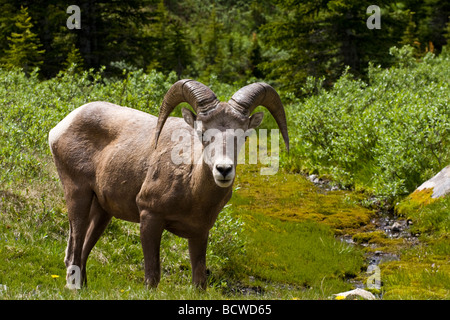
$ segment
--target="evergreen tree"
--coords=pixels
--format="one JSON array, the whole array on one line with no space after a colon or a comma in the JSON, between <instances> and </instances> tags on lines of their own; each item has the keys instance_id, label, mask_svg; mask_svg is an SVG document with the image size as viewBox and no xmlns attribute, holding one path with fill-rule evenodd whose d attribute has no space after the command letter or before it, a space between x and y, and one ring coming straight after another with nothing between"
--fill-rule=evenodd
<instances>
[{"instance_id":1,"label":"evergreen tree","mask_svg":"<svg viewBox=\"0 0 450 320\"><path fill-rule=\"evenodd\" d=\"M219 62L218 59L222 54L221 52L220 41L222 37L223 24L219 21L216 10L215 6L212 10L208 24L204 30L203 36L204 42L204 52L203 52L205 60L208 66L213 66Z\"/></svg>"},{"instance_id":2,"label":"evergreen tree","mask_svg":"<svg viewBox=\"0 0 450 320\"><path fill-rule=\"evenodd\" d=\"M412 18L412 14L411 13L410 18L408 24L403 34L400 44L404 45L408 45L415 46L419 44L419 41L416 32L416 24Z\"/></svg>"},{"instance_id":3,"label":"evergreen tree","mask_svg":"<svg viewBox=\"0 0 450 320\"><path fill-rule=\"evenodd\" d=\"M69 71L69 70L74 73L81 73L83 70L83 66L84 64L83 59L78 48L73 44L65 62L63 63L64 71Z\"/></svg>"},{"instance_id":4,"label":"evergreen tree","mask_svg":"<svg viewBox=\"0 0 450 320\"><path fill-rule=\"evenodd\" d=\"M409 21L406 27L400 42L400 45L403 46L407 45L411 46L413 51L413 55L418 59L421 55L421 51L419 39L417 35L417 28L416 24L413 19L413 13L410 13L410 16Z\"/></svg>"},{"instance_id":5,"label":"evergreen tree","mask_svg":"<svg viewBox=\"0 0 450 320\"><path fill-rule=\"evenodd\" d=\"M213 7L206 23L206 25L202 25L198 31L196 47L198 49L196 53L197 57L197 68L200 75L207 82L212 74L220 76L222 72L220 65L223 61L225 57L221 43L223 39L223 24L219 21L215 7ZM218 79L222 81L224 79Z\"/></svg>"},{"instance_id":6,"label":"evergreen tree","mask_svg":"<svg viewBox=\"0 0 450 320\"><path fill-rule=\"evenodd\" d=\"M434 48L436 52L440 52L442 48L447 42L445 38L445 29L446 25L450 20L450 1L432 0L424 0L420 1L414 0L404 0L406 4L411 11L415 12L413 20L417 26L417 36L419 40L421 52L426 53Z\"/></svg>"},{"instance_id":7,"label":"evergreen tree","mask_svg":"<svg viewBox=\"0 0 450 320\"><path fill-rule=\"evenodd\" d=\"M147 55L151 57L146 70L156 69L154 70L169 72L174 70L177 74L180 79L184 71L189 65L192 60L191 48L187 34L181 20L169 12L166 8L162 0L158 4L151 24L147 26L148 37L153 44L153 51Z\"/></svg>"},{"instance_id":8,"label":"evergreen tree","mask_svg":"<svg viewBox=\"0 0 450 320\"><path fill-rule=\"evenodd\" d=\"M180 80L184 71L192 61L192 57L191 50L187 36L181 23L179 20L173 19L170 26L167 42L168 49L167 53L168 61L166 68L176 71L178 77Z\"/></svg>"},{"instance_id":9,"label":"evergreen tree","mask_svg":"<svg viewBox=\"0 0 450 320\"><path fill-rule=\"evenodd\" d=\"M16 15L17 11L13 4L6 0L0 0L0 13L1 11L0 18L0 56L4 55L5 50L9 48L9 42L7 38L11 35L11 33L15 31L14 18Z\"/></svg>"},{"instance_id":10,"label":"evergreen tree","mask_svg":"<svg viewBox=\"0 0 450 320\"><path fill-rule=\"evenodd\" d=\"M262 51L258 41L257 34L253 32L252 43L252 44L250 48L249 57L249 72L251 76L258 78L262 78L265 76L264 75L259 65L263 62L262 53Z\"/></svg>"},{"instance_id":11,"label":"evergreen tree","mask_svg":"<svg viewBox=\"0 0 450 320\"><path fill-rule=\"evenodd\" d=\"M450 49L450 20L449 23L448 21L444 30L444 33L443 33L445 40L446 38L446 43L447 47L449 47Z\"/></svg>"},{"instance_id":12,"label":"evergreen tree","mask_svg":"<svg viewBox=\"0 0 450 320\"><path fill-rule=\"evenodd\" d=\"M5 55L2 60L5 67L11 69L17 67L22 68L26 74L29 74L32 69L43 64L42 55L45 51L41 49L40 41L36 34L31 31L33 25L27 9L26 7L21 7L20 13L15 16L15 25L18 31L19 32L12 32L10 37L7 38L9 42L9 48L5 50Z\"/></svg>"},{"instance_id":13,"label":"evergreen tree","mask_svg":"<svg viewBox=\"0 0 450 320\"><path fill-rule=\"evenodd\" d=\"M364 73L369 61L386 66L389 62L387 58L389 48L398 43L404 29L405 13L391 8L388 0L380 0L378 4L384 10L382 16L381 29L368 29L366 25L367 16L366 9L373 3L367 0L361 1L348 0L330 1L317 1L313 0L297 1L284 1L278 0L278 7L281 11L276 18L266 24L262 28L265 44L278 50L270 61L262 64L264 70L273 78L280 81L284 88L301 94L301 88L308 76L320 77L325 76L327 80L326 85L331 85L333 81L339 77L348 65L352 73L359 76Z\"/></svg>"},{"instance_id":14,"label":"evergreen tree","mask_svg":"<svg viewBox=\"0 0 450 320\"><path fill-rule=\"evenodd\" d=\"M375 4L368 0L334 0L330 1L302 0L132 0L125 1L109 0L80 0L76 3L81 9L82 28L69 30L66 26L68 4L57 0L0 0L0 64L7 67L20 66L29 73L34 66L41 66L40 75L49 79L66 68L69 61L79 60L78 50L85 68L98 68L106 65L105 76L120 75L114 65L126 65L132 68L154 69L165 72L176 71L179 77L189 76L208 81L211 74L217 75L217 81L232 83L245 83L249 77L263 77L283 85L285 89L299 93L307 76L326 77L325 85L330 85L348 65L354 74L363 77L369 61L388 67L393 59L388 53L390 47L404 43L414 44L418 42L416 54L422 55L428 50L433 50L438 54L447 41L445 30L450 14L450 2L439 0L400 0L394 3L387 0L379 0L376 4L382 9L381 30L369 30L366 25L368 5ZM32 16L34 27L26 15L19 19L18 13L22 16L21 6L28 8L27 12Z\"/></svg>"},{"instance_id":15,"label":"evergreen tree","mask_svg":"<svg viewBox=\"0 0 450 320\"><path fill-rule=\"evenodd\" d=\"M97 1L87 0L85 5L87 13L83 11L83 3L80 7L82 14L82 21L86 21L80 30L78 46L85 62L87 68L105 66L109 67L112 62L124 61L133 66L139 68L145 68L148 63L148 59L149 53L153 52L155 48L153 39L143 32L144 27L154 23L154 5L158 2L155 0L130 0L126 1L106 0Z\"/></svg>"}]
</instances>

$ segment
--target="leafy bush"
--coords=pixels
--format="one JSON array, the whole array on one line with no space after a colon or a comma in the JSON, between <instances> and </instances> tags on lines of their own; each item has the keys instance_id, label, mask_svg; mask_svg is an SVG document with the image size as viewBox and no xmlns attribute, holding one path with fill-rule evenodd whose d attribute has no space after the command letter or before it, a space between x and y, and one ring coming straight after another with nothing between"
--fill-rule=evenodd
<instances>
[{"instance_id":1,"label":"leafy bush","mask_svg":"<svg viewBox=\"0 0 450 320\"><path fill-rule=\"evenodd\" d=\"M154 71L147 74L140 70L128 73L124 80L108 80L102 78L102 70L96 72L92 70L86 71L81 74L74 74L74 66L66 72L62 72L55 78L45 81L39 81L37 69L28 77L19 70L6 71L0 69L0 119L1 123L0 132L0 159L3 169L0 174L1 182L8 184L45 176L43 169L50 154L47 140L48 132L72 110L88 102L99 100L104 100L142 110L157 115L159 108L159 104L167 91L176 80L174 72L168 76Z\"/></svg>"},{"instance_id":2,"label":"leafy bush","mask_svg":"<svg viewBox=\"0 0 450 320\"><path fill-rule=\"evenodd\" d=\"M418 184L429 178L447 164L450 160L447 148L450 142L450 107L449 103L450 84L449 80L450 54L445 51L438 57L429 52L420 63L412 59L412 49L407 46L399 49L395 48L390 51L398 61L396 66L385 69L370 64L367 82L353 79L346 71L335 84L333 89L328 91L318 88L318 94L292 106L290 111L291 133L293 149L290 166L297 169L305 169L331 175L344 185L368 189L379 195L390 198L410 192L416 188Z\"/></svg>"}]
</instances>

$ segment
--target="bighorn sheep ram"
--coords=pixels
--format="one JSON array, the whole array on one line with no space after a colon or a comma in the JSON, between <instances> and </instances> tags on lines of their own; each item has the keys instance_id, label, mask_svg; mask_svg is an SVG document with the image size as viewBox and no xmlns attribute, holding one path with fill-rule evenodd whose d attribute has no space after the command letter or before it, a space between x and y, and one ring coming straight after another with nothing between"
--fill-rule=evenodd
<instances>
[{"instance_id":1,"label":"bighorn sheep ram","mask_svg":"<svg viewBox=\"0 0 450 320\"><path fill-rule=\"evenodd\" d=\"M228 102L219 102L212 90L197 81L186 79L175 83L166 94L163 100L158 118L143 112L105 102L92 102L77 108L52 129L49 134L49 144L64 191L70 226L65 262L68 269L67 278L72 277L73 266L79 267L82 286L86 283L86 263L91 250L113 217L133 222L140 223L140 236L144 256L145 284L155 288L160 280L160 245L163 229L188 239L193 281L196 286L206 289L206 253L208 234L221 210L231 197L239 147L236 142L231 153L227 148L222 157L208 158L203 151L210 141L204 141L197 125L201 121L203 131L213 128L219 131L224 150L230 137L230 129L246 130L257 127L262 122L263 112L249 115L259 104L267 108L276 120L288 150L289 144L285 112L279 96L271 86L265 83L253 83L238 90ZM191 153L199 158L187 163L175 164L170 157L174 144L171 134L180 127L186 129L197 152ZM196 113L182 107L183 119L169 116L176 106L186 101Z\"/></svg>"}]
</instances>

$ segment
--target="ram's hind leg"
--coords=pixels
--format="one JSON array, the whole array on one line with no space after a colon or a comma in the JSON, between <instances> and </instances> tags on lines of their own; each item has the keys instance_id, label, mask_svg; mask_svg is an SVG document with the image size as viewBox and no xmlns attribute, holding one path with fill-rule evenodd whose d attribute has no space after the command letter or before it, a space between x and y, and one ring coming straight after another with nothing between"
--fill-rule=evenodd
<instances>
[{"instance_id":1,"label":"ram's hind leg","mask_svg":"<svg viewBox=\"0 0 450 320\"><path fill-rule=\"evenodd\" d=\"M66 251L65 264L68 269L66 278L68 279L73 277L73 273L75 272L81 271L80 277L80 282L83 283L83 273L85 273L82 263L81 257L84 243L89 224L89 218L92 201L94 194L90 188L81 187L74 183L66 181L64 186L66 202L70 227L68 243Z\"/></svg>"},{"instance_id":2,"label":"ram's hind leg","mask_svg":"<svg viewBox=\"0 0 450 320\"><path fill-rule=\"evenodd\" d=\"M92 202L89 218L90 222L86 235L84 242L81 258L81 264L83 272L82 277L84 281L83 285L87 285L86 269L86 265L88 257L92 249L95 245L106 228L111 220L112 216L107 213L100 205L96 196L94 196Z\"/></svg>"}]
</instances>

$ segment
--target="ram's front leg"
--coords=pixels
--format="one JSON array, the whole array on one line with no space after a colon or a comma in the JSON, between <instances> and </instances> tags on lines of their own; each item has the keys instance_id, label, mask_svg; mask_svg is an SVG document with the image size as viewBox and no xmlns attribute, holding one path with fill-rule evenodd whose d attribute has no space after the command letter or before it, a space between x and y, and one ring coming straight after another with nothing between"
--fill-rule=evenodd
<instances>
[{"instance_id":1,"label":"ram's front leg","mask_svg":"<svg viewBox=\"0 0 450 320\"><path fill-rule=\"evenodd\" d=\"M140 216L140 237L143 250L144 258L145 282L148 287L156 288L159 284L161 271L160 270L160 246L162 233L164 229L164 224L162 220L152 215L147 211L143 210Z\"/></svg>"},{"instance_id":2,"label":"ram's front leg","mask_svg":"<svg viewBox=\"0 0 450 320\"><path fill-rule=\"evenodd\" d=\"M207 282L206 265L206 253L208 238L208 232L207 234L197 237L188 239L190 259L191 261L193 284L202 289L206 289Z\"/></svg>"}]
</instances>

